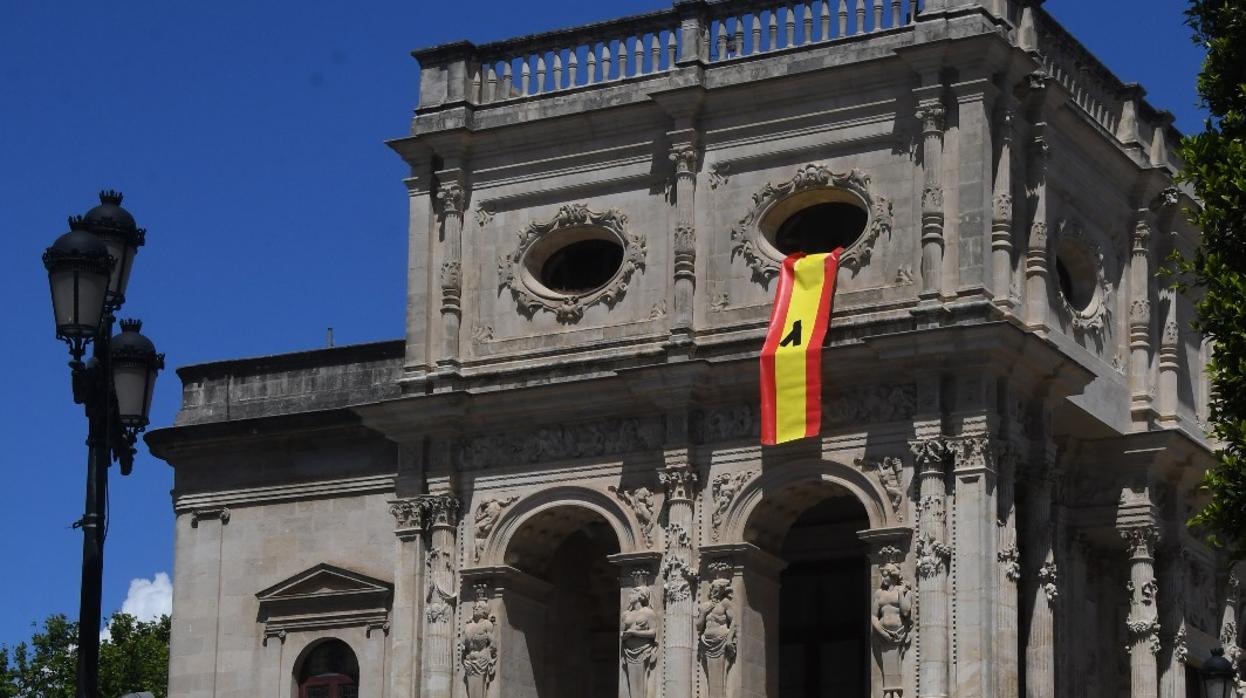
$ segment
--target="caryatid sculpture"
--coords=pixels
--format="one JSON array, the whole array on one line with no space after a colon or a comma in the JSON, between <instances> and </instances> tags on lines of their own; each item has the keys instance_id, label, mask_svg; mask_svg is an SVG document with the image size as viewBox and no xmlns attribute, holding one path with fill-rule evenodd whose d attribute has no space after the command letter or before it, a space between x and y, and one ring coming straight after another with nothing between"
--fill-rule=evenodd
<instances>
[{"instance_id":1,"label":"caryatid sculpture","mask_svg":"<svg viewBox=\"0 0 1246 698\"><path fill-rule=\"evenodd\" d=\"M908 585L904 582L898 564L886 563L880 569L880 584L873 596L871 611L871 622L883 676L883 698L901 698L903 691L901 664L902 653L907 645L911 622L912 593Z\"/></svg>"},{"instance_id":2,"label":"caryatid sculpture","mask_svg":"<svg viewBox=\"0 0 1246 698\"><path fill-rule=\"evenodd\" d=\"M621 621L621 633L622 657L628 689L628 698L648 698L649 677L656 660L658 615L650 606L651 591L639 578L637 584L630 593L628 609L623 613Z\"/></svg>"},{"instance_id":3,"label":"caryatid sculpture","mask_svg":"<svg viewBox=\"0 0 1246 698\"><path fill-rule=\"evenodd\" d=\"M701 603L697 610L696 624L699 640L700 653L705 665L709 698L726 698L726 676L729 664L735 659L736 641L736 627L731 607L733 590L729 579L718 578L712 581L708 593L708 600Z\"/></svg>"},{"instance_id":4,"label":"caryatid sculpture","mask_svg":"<svg viewBox=\"0 0 1246 698\"><path fill-rule=\"evenodd\" d=\"M496 624L491 612L488 601L484 598L478 598L472 609L472 618L465 625L463 635L462 661L467 687L468 698L485 698L490 684L495 674L497 659L496 632Z\"/></svg>"}]
</instances>

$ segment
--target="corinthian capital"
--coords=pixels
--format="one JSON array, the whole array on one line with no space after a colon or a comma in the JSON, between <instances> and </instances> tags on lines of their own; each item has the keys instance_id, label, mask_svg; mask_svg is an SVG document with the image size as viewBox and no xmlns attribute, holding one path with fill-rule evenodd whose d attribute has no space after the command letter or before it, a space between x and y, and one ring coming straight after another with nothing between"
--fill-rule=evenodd
<instances>
[{"instance_id":1,"label":"corinthian capital","mask_svg":"<svg viewBox=\"0 0 1246 698\"><path fill-rule=\"evenodd\" d=\"M697 480L696 472L686 467L674 467L659 471L660 482L667 488L667 495L670 500L680 499L684 500L691 499L692 489Z\"/></svg>"},{"instance_id":2,"label":"corinthian capital","mask_svg":"<svg viewBox=\"0 0 1246 698\"><path fill-rule=\"evenodd\" d=\"M929 469L935 469L942 470L948 455L948 449L946 441L941 437L916 440L910 442L910 449L914 457L915 463L919 472Z\"/></svg>"},{"instance_id":3,"label":"corinthian capital","mask_svg":"<svg viewBox=\"0 0 1246 698\"><path fill-rule=\"evenodd\" d=\"M687 174L694 171L697 157L697 152L695 147L690 144L681 144L673 146L670 150L668 157L675 166L677 175Z\"/></svg>"},{"instance_id":4,"label":"corinthian capital","mask_svg":"<svg viewBox=\"0 0 1246 698\"><path fill-rule=\"evenodd\" d=\"M941 133L944 128L945 109L941 104L935 103L920 106L917 112L917 117L922 121L923 133L928 135L934 133Z\"/></svg>"},{"instance_id":5,"label":"corinthian capital","mask_svg":"<svg viewBox=\"0 0 1246 698\"><path fill-rule=\"evenodd\" d=\"M433 527L456 527L460 505L458 498L446 493L435 494L421 495L416 498L424 512L425 520Z\"/></svg>"},{"instance_id":6,"label":"corinthian capital","mask_svg":"<svg viewBox=\"0 0 1246 698\"><path fill-rule=\"evenodd\" d=\"M1160 538L1159 528L1152 524L1124 528L1119 533L1127 543L1131 557L1136 558L1153 558L1154 547Z\"/></svg>"}]
</instances>

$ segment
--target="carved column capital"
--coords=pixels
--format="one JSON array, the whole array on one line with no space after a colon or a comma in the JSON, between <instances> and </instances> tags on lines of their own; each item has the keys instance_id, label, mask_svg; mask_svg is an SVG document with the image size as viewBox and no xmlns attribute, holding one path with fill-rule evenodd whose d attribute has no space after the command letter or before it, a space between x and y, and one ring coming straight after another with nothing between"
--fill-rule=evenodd
<instances>
[{"instance_id":1,"label":"carved column capital","mask_svg":"<svg viewBox=\"0 0 1246 698\"><path fill-rule=\"evenodd\" d=\"M698 152L694 144L686 143L672 146L668 154L669 160L674 164L676 177L678 178L686 176L691 177L695 172Z\"/></svg>"},{"instance_id":2,"label":"carved column capital","mask_svg":"<svg viewBox=\"0 0 1246 698\"><path fill-rule=\"evenodd\" d=\"M945 126L945 109L942 104L936 103L920 105L916 113L917 117L922 123L923 134L928 136L933 135L941 135Z\"/></svg>"},{"instance_id":3,"label":"carved column capital","mask_svg":"<svg viewBox=\"0 0 1246 698\"><path fill-rule=\"evenodd\" d=\"M980 437L966 437L946 440L947 451L952 457L954 470L975 469L989 469L994 470L996 466L996 453L995 448L990 437L984 436Z\"/></svg>"},{"instance_id":4,"label":"carved column capital","mask_svg":"<svg viewBox=\"0 0 1246 698\"><path fill-rule=\"evenodd\" d=\"M659 480L667 488L667 501L692 501L692 490L697 481L697 473L688 467L668 467L659 471Z\"/></svg>"},{"instance_id":5,"label":"carved column capital","mask_svg":"<svg viewBox=\"0 0 1246 698\"><path fill-rule=\"evenodd\" d=\"M1131 527L1120 530L1120 534L1127 544L1131 559L1136 560L1153 560L1155 547L1160 539L1160 531L1158 527L1152 524Z\"/></svg>"},{"instance_id":6,"label":"carved column capital","mask_svg":"<svg viewBox=\"0 0 1246 698\"><path fill-rule=\"evenodd\" d=\"M431 528L448 528L452 529L457 526L460 504L458 499L449 493L439 493L435 494L419 495L415 498L419 503L426 521Z\"/></svg>"},{"instance_id":7,"label":"carved column capital","mask_svg":"<svg viewBox=\"0 0 1246 698\"><path fill-rule=\"evenodd\" d=\"M916 440L909 442L911 452L914 457L914 462L919 474L937 470L940 474L944 470L948 454L947 441L941 437Z\"/></svg>"},{"instance_id":8,"label":"carved column capital","mask_svg":"<svg viewBox=\"0 0 1246 698\"><path fill-rule=\"evenodd\" d=\"M396 526L395 532L398 537L405 540L418 536L424 528L424 508L416 498L390 500L389 512L394 517Z\"/></svg>"},{"instance_id":9,"label":"carved column capital","mask_svg":"<svg viewBox=\"0 0 1246 698\"><path fill-rule=\"evenodd\" d=\"M443 210L446 215L456 215L461 216L464 209L465 194L462 185L456 181L449 181L441 184L438 188L436 196L443 206Z\"/></svg>"},{"instance_id":10,"label":"carved column capital","mask_svg":"<svg viewBox=\"0 0 1246 698\"><path fill-rule=\"evenodd\" d=\"M1131 251L1134 256L1146 256L1148 253L1148 246L1152 233L1152 229L1150 223L1146 217L1140 217L1137 221L1131 235Z\"/></svg>"}]
</instances>

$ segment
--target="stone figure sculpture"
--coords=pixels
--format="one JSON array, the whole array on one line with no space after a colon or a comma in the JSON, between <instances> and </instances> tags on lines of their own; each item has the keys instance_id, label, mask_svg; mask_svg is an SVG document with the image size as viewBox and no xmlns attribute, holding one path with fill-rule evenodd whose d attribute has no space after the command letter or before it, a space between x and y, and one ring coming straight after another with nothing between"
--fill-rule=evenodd
<instances>
[{"instance_id":1,"label":"stone figure sculpture","mask_svg":"<svg viewBox=\"0 0 1246 698\"><path fill-rule=\"evenodd\" d=\"M658 616L650 605L651 593L649 587L637 585L631 592L628 609L623 613L621 621L622 628L621 633L622 657L628 689L628 698L647 698L649 675L656 661Z\"/></svg>"},{"instance_id":2,"label":"stone figure sculpture","mask_svg":"<svg viewBox=\"0 0 1246 698\"><path fill-rule=\"evenodd\" d=\"M479 561L488 538L491 533L504 509L518 500L517 495L503 498L489 497L480 502L476 510L474 519L476 546L475 559Z\"/></svg>"},{"instance_id":3,"label":"stone figure sculpture","mask_svg":"<svg viewBox=\"0 0 1246 698\"><path fill-rule=\"evenodd\" d=\"M730 579L714 579L709 588L708 600L700 604L697 610L696 621L701 656L706 668L708 695L712 698L725 698L726 676L729 664L734 661L736 646L736 629L731 608L732 590Z\"/></svg>"},{"instance_id":4,"label":"stone figure sculpture","mask_svg":"<svg viewBox=\"0 0 1246 698\"><path fill-rule=\"evenodd\" d=\"M490 684L495 674L497 660L496 633L496 622L491 613L488 602L484 599L475 601L472 611L472 619L466 623L463 634L462 659L467 687L468 698L485 698Z\"/></svg>"},{"instance_id":5,"label":"stone figure sculpture","mask_svg":"<svg viewBox=\"0 0 1246 698\"><path fill-rule=\"evenodd\" d=\"M879 588L874 592L871 610L871 621L883 676L883 698L902 698L901 656L906 646L911 625L911 589L903 580L899 567L892 562L881 566Z\"/></svg>"}]
</instances>

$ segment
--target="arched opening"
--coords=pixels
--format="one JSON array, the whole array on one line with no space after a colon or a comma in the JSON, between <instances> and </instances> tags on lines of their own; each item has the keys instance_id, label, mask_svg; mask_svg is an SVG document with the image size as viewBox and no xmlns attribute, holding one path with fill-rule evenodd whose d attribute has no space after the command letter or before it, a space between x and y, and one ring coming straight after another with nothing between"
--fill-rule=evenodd
<instances>
[{"instance_id":1,"label":"arched opening","mask_svg":"<svg viewBox=\"0 0 1246 698\"><path fill-rule=\"evenodd\" d=\"M336 639L328 639L313 646L299 665L297 672L298 686L298 698L358 698L359 671L357 658L349 646L343 641Z\"/></svg>"},{"instance_id":2,"label":"arched opening","mask_svg":"<svg viewBox=\"0 0 1246 698\"><path fill-rule=\"evenodd\" d=\"M526 605L523 613L507 614L515 631L523 635L531 663L531 680L537 698L618 698L620 651L619 641L620 595L619 571L607 558L621 550L613 529L601 515L582 507L562 506L536 514L521 525L507 547L506 563L551 585L539 606Z\"/></svg>"},{"instance_id":3,"label":"arched opening","mask_svg":"<svg viewBox=\"0 0 1246 698\"><path fill-rule=\"evenodd\" d=\"M870 527L865 508L848 490L822 481L792 486L766 497L751 516L744 537L786 563L778 578L777 609L778 623L766 625L766 671L774 693L780 698L863 698L871 695L870 576L866 547L856 533Z\"/></svg>"}]
</instances>

